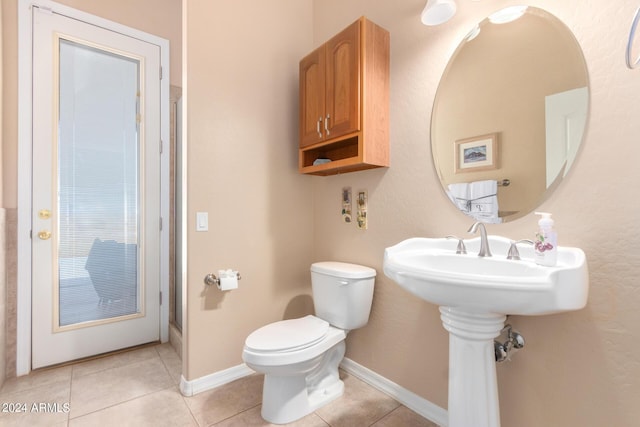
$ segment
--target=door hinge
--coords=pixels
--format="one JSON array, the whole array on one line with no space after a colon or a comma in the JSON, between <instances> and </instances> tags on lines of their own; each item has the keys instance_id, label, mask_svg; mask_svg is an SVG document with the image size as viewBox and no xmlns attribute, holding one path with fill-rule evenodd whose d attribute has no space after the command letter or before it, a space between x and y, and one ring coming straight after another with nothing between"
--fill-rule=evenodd
<instances>
[{"instance_id":1,"label":"door hinge","mask_svg":"<svg viewBox=\"0 0 640 427\"><path fill-rule=\"evenodd\" d=\"M159 292L159 305L162 306L162 300L163 300L162 296L162 292Z\"/></svg>"},{"instance_id":2,"label":"door hinge","mask_svg":"<svg viewBox=\"0 0 640 427\"><path fill-rule=\"evenodd\" d=\"M163 152L163 142L161 139L159 145L159 151L161 155Z\"/></svg>"},{"instance_id":3,"label":"door hinge","mask_svg":"<svg viewBox=\"0 0 640 427\"><path fill-rule=\"evenodd\" d=\"M159 219L159 230L162 231L163 227L163 219L161 216Z\"/></svg>"},{"instance_id":4,"label":"door hinge","mask_svg":"<svg viewBox=\"0 0 640 427\"><path fill-rule=\"evenodd\" d=\"M33 232L31 229L29 232L29 238L32 239L33 233Z\"/></svg>"},{"instance_id":5,"label":"door hinge","mask_svg":"<svg viewBox=\"0 0 640 427\"><path fill-rule=\"evenodd\" d=\"M161 81L163 78L163 69L161 66L159 69L159 77Z\"/></svg>"}]
</instances>

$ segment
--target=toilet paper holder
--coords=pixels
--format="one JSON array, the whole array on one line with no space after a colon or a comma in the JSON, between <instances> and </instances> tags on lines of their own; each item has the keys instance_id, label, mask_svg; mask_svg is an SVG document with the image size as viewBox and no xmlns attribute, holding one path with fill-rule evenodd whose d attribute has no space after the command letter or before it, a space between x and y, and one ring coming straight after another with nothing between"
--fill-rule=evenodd
<instances>
[{"instance_id":1,"label":"toilet paper holder","mask_svg":"<svg viewBox=\"0 0 640 427\"><path fill-rule=\"evenodd\" d=\"M211 273L210 273L206 275L204 279L204 283L209 286L219 286L220 284L220 278L218 278L215 274ZM237 276L237 279L240 280L241 278L240 272L235 272Z\"/></svg>"}]
</instances>

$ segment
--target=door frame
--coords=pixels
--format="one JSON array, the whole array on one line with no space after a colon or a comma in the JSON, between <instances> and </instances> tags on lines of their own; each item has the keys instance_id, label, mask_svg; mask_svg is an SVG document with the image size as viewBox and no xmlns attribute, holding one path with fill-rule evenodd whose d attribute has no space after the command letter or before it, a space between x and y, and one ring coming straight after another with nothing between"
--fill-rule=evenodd
<instances>
[{"instance_id":1,"label":"door frame","mask_svg":"<svg viewBox=\"0 0 640 427\"><path fill-rule=\"evenodd\" d=\"M59 14L154 44L160 47L160 63L162 68L160 117L162 148L160 156L161 179L160 214L164 224L160 236L160 290L162 297L160 308L160 322L159 329L161 342L168 342L169 334L169 225L170 217L169 194L169 138L170 84L169 41L165 39L47 0L18 0L18 176L17 251L17 322L16 375L27 375L31 370L31 308L32 288L31 269L32 259L31 255L32 169L32 78L33 74L32 49L32 7Z\"/></svg>"}]
</instances>

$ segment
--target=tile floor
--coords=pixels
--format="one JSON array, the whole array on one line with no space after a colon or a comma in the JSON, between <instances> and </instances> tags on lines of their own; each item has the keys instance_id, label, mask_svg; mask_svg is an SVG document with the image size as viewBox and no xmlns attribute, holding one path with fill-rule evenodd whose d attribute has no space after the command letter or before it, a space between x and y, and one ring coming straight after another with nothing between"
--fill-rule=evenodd
<instances>
[{"instance_id":1,"label":"tile floor","mask_svg":"<svg viewBox=\"0 0 640 427\"><path fill-rule=\"evenodd\" d=\"M0 391L0 426L8 426L97 427L106 426L155 426L198 426L235 427L272 425L261 419L260 412L263 377L257 374L237 380L224 386L189 397L182 396L178 389L182 362L170 344L159 344L76 364L35 372L27 376L7 380ZM379 427L432 427L436 425L418 415L388 396L341 370L346 393L339 399L296 422L290 426L349 427L372 426Z\"/></svg>"}]
</instances>

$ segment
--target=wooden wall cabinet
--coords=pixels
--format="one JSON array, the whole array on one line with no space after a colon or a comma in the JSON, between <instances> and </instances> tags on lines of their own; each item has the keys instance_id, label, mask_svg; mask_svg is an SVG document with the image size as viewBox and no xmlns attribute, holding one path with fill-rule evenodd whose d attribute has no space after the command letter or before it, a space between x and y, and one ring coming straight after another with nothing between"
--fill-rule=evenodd
<instances>
[{"instance_id":1,"label":"wooden wall cabinet","mask_svg":"<svg viewBox=\"0 0 640 427\"><path fill-rule=\"evenodd\" d=\"M300 62L300 117L299 172L308 174L328 175L372 168L389 166L389 32L362 17L305 57ZM328 163L313 165L317 159L331 159Z\"/></svg>"}]
</instances>

